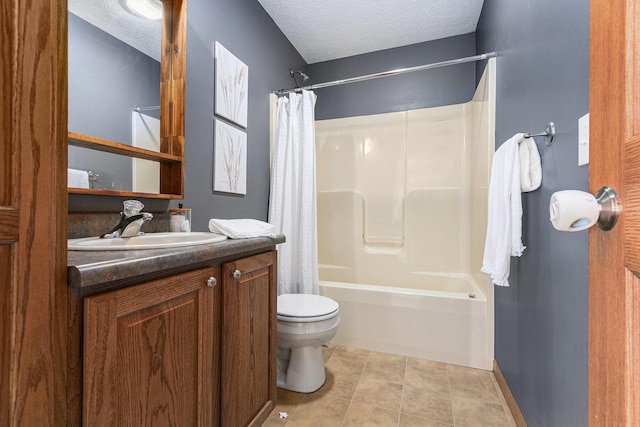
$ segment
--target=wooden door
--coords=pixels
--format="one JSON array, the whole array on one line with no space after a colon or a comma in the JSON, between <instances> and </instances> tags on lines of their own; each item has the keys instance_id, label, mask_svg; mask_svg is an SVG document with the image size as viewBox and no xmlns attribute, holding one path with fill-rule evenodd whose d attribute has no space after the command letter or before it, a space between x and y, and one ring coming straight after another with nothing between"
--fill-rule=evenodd
<instances>
[{"instance_id":1,"label":"wooden door","mask_svg":"<svg viewBox=\"0 0 640 427\"><path fill-rule=\"evenodd\" d=\"M66 87L66 2L59 0L38 1L2 0L0 4L0 425L64 425L66 420L66 344L65 340L66 314L66 224L67 210L66 177L67 152L66 137L67 98Z\"/></svg>"},{"instance_id":2,"label":"wooden door","mask_svg":"<svg viewBox=\"0 0 640 427\"><path fill-rule=\"evenodd\" d=\"M260 426L275 406L276 398L276 281L275 252L270 252L224 264L222 272L223 282L223 305L222 382L222 425L226 427L253 426Z\"/></svg>"},{"instance_id":3,"label":"wooden door","mask_svg":"<svg viewBox=\"0 0 640 427\"><path fill-rule=\"evenodd\" d=\"M83 399L83 426L154 426L163 425L186 426L218 426L219 414L219 298L220 288L207 286L208 277L219 278L219 268L206 268L90 297L85 300Z\"/></svg>"},{"instance_id":4,"label":"wooden door","mask_svg":"<svg viewBox=\"0 0 640 427\"><path fill-rule=\"evenodd\" d=\"M640 426L640 0L591 0L590 131L591 138L590 191L594 192L606 185L613 187L621 197L624 211L615 229L605 232L595 228L590 231L589 250L589 423L595 426Z\"/></svg>"}]
</instances>

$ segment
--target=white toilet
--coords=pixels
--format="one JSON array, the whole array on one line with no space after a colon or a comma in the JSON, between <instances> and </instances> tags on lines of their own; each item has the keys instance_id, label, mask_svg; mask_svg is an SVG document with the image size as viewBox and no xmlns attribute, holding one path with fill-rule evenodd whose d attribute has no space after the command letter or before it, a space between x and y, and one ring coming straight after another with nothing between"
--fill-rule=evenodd
<instances>
[{"instance_id":1,"label":"white toilet","mask_svg":"<svg viewBox=\"0 0 640 427\"><path fill-rule=\"evenodd\" d=\"M326 377L322 355L321 346L326 344L334 337L340 322L339 313L339 306L337 302L324 296L307 294L287 294L278 296L277 303L277 317L278 345L277 354L278 364L277 387L297 392L308 393L315 391L324 384Z\"/></svg>"}]
</instances>

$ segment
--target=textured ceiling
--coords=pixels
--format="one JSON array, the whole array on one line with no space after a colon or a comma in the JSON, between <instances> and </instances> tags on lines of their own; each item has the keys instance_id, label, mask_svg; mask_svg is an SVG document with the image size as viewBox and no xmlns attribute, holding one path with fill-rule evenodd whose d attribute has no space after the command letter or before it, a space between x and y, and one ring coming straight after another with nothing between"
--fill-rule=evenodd
<instances>
[{"instance_id":1,"label":"textured ceiling","mask_svg":"<svg viewBox=\"0 0 640 427\"><path fill-rule=\"evenodd\" d=\"M475 31L484 0L257 0L308 63L314 63L468 33ZM125 7L125 0L68 0L69 11L117 38L159 61L161 32L160 21L152 21L136 16Z\"/></svg>"},{"instance_id":2,"label":"textured ceiling","mask_svg":"<svg viewBox=\"0 0 640 427\"><path fill-rule=\"evenodd\" d=\"M102 0L98 1L88 0L68 0L68 10L72 13L156 60L160 62L161 42L161 20L152 21L138 16L129 11L125 5L125 0Z\"/></svg>"},{"instance_id":3,"label":"textured ceiling","mask_svg":"<svg viewBox=\"0 0 640 427\"><path fill-rule=\"evenodd\" d=\"M475 31L484 0L284 0L257 0L308 63L314 63L458 35L470 33Z\"/></svg>"}]
</instances>

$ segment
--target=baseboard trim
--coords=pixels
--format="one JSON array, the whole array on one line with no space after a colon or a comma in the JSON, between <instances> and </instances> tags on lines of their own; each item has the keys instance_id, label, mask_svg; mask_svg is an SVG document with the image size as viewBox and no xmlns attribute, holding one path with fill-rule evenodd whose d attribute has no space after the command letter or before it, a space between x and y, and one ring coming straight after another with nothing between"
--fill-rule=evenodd
<instances>
[{"instance_id":1,"label":"baseboard trim","mask_svg":"<svg viewBox=\"0 0 640 427\"><path fill-rule=\"evenodd\" d=\"M506 381L496 361L494 359L493 364L493 372L495 376L497 382L503 394L506 401L508 407L512 415L517 427L528 427L525 420L511 391L508 386Z\"/></svg>"}]
</instances>

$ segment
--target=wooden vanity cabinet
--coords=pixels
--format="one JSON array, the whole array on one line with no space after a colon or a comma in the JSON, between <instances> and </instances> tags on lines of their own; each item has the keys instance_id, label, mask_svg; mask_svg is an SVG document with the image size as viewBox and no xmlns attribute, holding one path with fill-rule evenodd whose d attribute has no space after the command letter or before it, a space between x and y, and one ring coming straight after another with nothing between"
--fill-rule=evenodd
<instances>
[{"instance_id":1,"label":"wooden vanity cabinet","mask_svg":"<svg viewBox=\"0 0 640 427\"><path fill-rule=\"evenodd\" d=\"M84 298L83 385L82 424L89 426L150 426L165 425L188 426L260 426L276 405L276 251L271 251L210 267L203 268Z\"/></svg>"},{"instance_id":2,"label":"wooden vanity cabinet","mask_svg":"<svg viewBox=\"0 0 640 427\"><path fill-rule=\"evenodd\" d=\"M201 269L85 298L84 336L83 426L139 426L146 425L207 426L216 425L219 414L219 364L218 360L219 336L218 320L220 300L220 288L206 286L210 276L219 279L219 267Z\"/></svg>"},{"instance_id":3,"label":"wooden vanity cabinet","mask_svg":"<svg viewBox=\"0 0 640 427\"><path fill-rule=\"evenodd\" d=\"M277 344L276 305L276 276L275 251L227 263L222 266L223 287L222 346L222 406L221 410L222 426L260 426L276 405L276 348Z\"/></svg>"}]
</instances>

